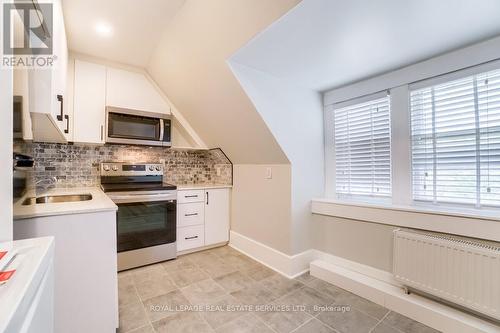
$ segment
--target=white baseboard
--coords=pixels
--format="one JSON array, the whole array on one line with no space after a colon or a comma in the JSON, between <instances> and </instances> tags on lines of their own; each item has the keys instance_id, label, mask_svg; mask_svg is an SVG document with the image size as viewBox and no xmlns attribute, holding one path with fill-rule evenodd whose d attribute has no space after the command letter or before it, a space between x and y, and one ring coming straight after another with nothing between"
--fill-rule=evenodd
<instances>
[{"instance_id":1,"label":"white baseboard","mask_svg":"<svg viewBox=\"0 0 500 333\"><path fill-rule=\"evenodd\" d=\"M364 273L359 271L361 266L357 263L351 263L351 268L322 260L316 260L311 263L310 268L311 275L318 278L333 284L376 303L443 332L461 333L476 332L500 332L500 328L492 323L424 297L413 294L408 295L404 293L403 289L388 282L372 277L373 271L370 269ZM374 276L380 276L378 272Z\"/></svg>"},{"instance_id":2,"label":"white baseboard","mask_svg":"<svg viewBox=\"0 0 500 333\"><path fill-rule=\"evenodd\" d=\"M294 278L308 271L309 271L309 265L315 258L315 250L310 250L291 256L274 249L266 245L238 233L230 230L230 240L229 245L239 251L268 267L289 278Z\"/></svg>"},{"instance_id":3,"label":"white baseboard","mask_svg":"<svg viewBox=\"0 0 500 333\"><path fill-rule=\"evenodd\" d=\"M272 269L289 278L293 278L302 274L308 271L310 263L318 259L361 273L396 286L401 286L393 277L392 273L381 270L327 253L317 250L311 249L292 256L288 255L268 246L234 231L230 231L230 240L229 245L239 251Z\"/></svg>"}]
</instances>

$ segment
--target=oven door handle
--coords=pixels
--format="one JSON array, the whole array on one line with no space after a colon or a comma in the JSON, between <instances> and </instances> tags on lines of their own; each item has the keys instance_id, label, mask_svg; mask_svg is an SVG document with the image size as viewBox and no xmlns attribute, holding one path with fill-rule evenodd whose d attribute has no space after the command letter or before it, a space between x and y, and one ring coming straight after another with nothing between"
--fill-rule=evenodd
<instances>
[{"instance_id":1,"label":"oven door handle","mask_svg":"<svg viewBox=\"0 0 500 333\"><path fill-rule=\"evenodd\" d=\"M109 196L112 201L117 204L124 203L128 203L149 202L162 201L166 201L170 203L175 203L176 199L172 195L154 194L150 194L148 195L111 195Z\"/></svg>"}]
</instances>

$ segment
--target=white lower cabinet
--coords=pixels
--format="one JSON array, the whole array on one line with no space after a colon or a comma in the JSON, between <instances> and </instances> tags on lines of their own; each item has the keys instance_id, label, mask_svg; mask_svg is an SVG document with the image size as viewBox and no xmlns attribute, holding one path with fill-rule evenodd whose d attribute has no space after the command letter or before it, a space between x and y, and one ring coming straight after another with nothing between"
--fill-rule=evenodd
<instances>
[{"instance_id":1,"label":"white lower cabinet","mask_svg":"<svg viewBox=\"0 0 500 333\"><path fill-rule=\"evenodd\" d=\"M180 190L182 191L178 191L178 203L181 204L193 203L202 202L204 201L204 190Z\"/></svg>"},{"instance_id":2,"label":"white lower cabinet","mask_svg":"<svg viewBox=\"0 0 500 333\"><path fill-rule=\"evenodd\" d=\"M178 205L177 215L179 216L178 221L178 227L185 227L199 225L204 225L204 202L197 202L195 203L187 203Z\"/></svg>"},{"instance_id":3,"label":"white lower cabinet","mask_svg":"<svg viewBox=\"0 0 500 333\"><path fill-rule=\"evenodd\" d=\"M54 333L86 333L90 332L115 333L118 325L117 263L116 215L115 211L98 212L37 217L13 221L13 235L15 240L37 237L53 236L55 240L54 271L55 282L54 309Z\"/></svg>"},{"instance_id":4,"label":"white lower cabinet","mask_svg":"<svg viewBox=\"0 0 500 333\"><path fill-rule=\"evenodd\" d=\"M229 216L230 212L229 207L230 202L229 189L207 189L205 192L205 241L206 245L215 244L229 241Z\"/></svg>"},{"instance_id":5,"label":"white lower cabinet","mask_svg":"<svg viewBox=\"0 0 500 333\"><path fill-rule=\"evenodd\" d=\"M215 189L178 190L177 221L177 251L182 251L189 250L211 245L223 243L229 241L229 224L230 188L217 188Z\"/></svg>"},{"instance_id":6,"label":"white lower cabinet","mask_svg":"<svg viewBox=\"0 0 500 333\"><path fill-rule=\"evenodd\" d=\"M177 250L182 251L190 249L204 246L205 242L204 237L204 225L198 225L194 226L184 227L178 228L177 237Z\"/></svg>"}]
</instances>

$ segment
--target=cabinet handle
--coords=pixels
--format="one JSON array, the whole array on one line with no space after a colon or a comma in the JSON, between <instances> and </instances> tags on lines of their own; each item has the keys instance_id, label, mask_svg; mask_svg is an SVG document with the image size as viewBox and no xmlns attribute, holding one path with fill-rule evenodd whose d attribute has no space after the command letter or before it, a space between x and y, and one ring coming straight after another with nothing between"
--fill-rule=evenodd
<instances>
[{"instance_id":1,"label":"cabinet handle","mask_svg":"<svg viewBox=\"0 0 500 333\"><path fill-rule=\"evenodd\" d=\"M190 237L185 237L185 240L195 239L199 237L197 236L194 236Z\"/></svg>"},{"instance_id":2,"label":"cabinet handle","mask_svg":"<svg viewBox=\"0 0 500 333\"><path fill-rule=\"evenodd\" d=\"M191 213L189 214L185 214L186 217L191 216L196 216L199 214L197 213Z\"/></svg>"},{"instance_id":3,"label":"cabinet handle","mask_svg":"<svg viewBox=\"0 0 500 333\"><path fill-rule=\"evenodd\" d=\"M57 99L60 103L60 115L57 115L57 120L59 121L63 121L63 96L61 95L57 95Z\"/></svg>"},{"instance_id":4,"label":"cabinet handle","mask_svg":"<svg viewBox=\"0 0 500 333\"><path fill-rule=\"evenodd\" d=\"M185 198L196 198L199 196L197 195L186 195Z\"/></svg>"},{"instance_id":5,"label":"cabinet handle","mask_svg":"<svg viewBox=\"0 0 500 333\"><path fill-rule=\"evenodd\" d=\"M68 134L69 132L69 115L65 115L64 118L65 118L67 122L66 125L66 130L65 128L64 133Z\"/></svg>"},{"instance_id":6,"label":"cabinet handle","mask_svg":"<svg viewBox=\"0 0 500 333\"><path fill-rule=\"evenodd\" d=\"M103 125L101 125L100 128L100 140L103 141Z\"/></svg>"},{"instance_id":7,"label":"cabinet handle","mask_svg":"<svg viewBox=\"0 0 500 333\"><path fill-rule=\"evenodd\" d=\"M206 203L208 206L209 202L209 192L206 192Z\"/></svg>"}]
</instances>

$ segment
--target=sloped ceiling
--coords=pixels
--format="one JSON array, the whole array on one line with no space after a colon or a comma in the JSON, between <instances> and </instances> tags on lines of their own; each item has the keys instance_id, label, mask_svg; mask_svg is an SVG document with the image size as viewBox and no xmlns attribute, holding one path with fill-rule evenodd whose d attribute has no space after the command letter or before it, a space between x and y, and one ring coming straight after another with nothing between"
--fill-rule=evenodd
<instances>
[{"instance_id":1,"label":"sloped ceiling","mask_svg":"<svg viewBox=\"0 0 500 333\"><path fill-rule=\"evenodd\" d=\"M406 66L495 36L500 34L500 1L496 0L380 0L376 1L358 0L305 0L246 46L236 55L231 60L309 88L321 91L327 89L344 85Z\"/></svg>"},{"instance_id":2,"label":"sloped ceiling","mask_svg":"<svg viewBox=\"0 0 500 333\"><path fill-rule=\"evenodd\" d=\"M237 81L226 61L235 52L257 34L297 4L299 0L188 0L170 23L162 36L147 68L148 72L169 97L187 120L209 146L220 146L234 163L266 164L277 163L288 163L288 160L268 128Z\"/></svg>"}]
</instances>

